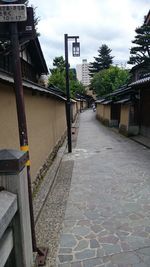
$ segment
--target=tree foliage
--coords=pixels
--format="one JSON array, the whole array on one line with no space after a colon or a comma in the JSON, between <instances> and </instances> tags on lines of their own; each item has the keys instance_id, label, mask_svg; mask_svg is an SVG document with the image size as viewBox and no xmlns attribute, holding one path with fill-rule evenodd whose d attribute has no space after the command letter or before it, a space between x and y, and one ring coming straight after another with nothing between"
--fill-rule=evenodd
<instances>
[{"instance_id":1,"label":"tree foliage","mask_svg":"<svg viewBox=\"0 0 150 267\"><path fill-rule=\"evenodd\" d=\"M117 89L128 82L129 78L129 74L128 70L122 69L116 66L112 66L107 69L102 70L95 74L91 82L91 87L95 92L98 96L102 96L110 93Z\"/></svg>"},{"instance_id":2,"label":"tree foliage","mask_svg":"<svg viewBox=\"0 0 150 267\"><path fill-rule=\"evenodd\" d=\"M65 92L66 92L66 82L65 75L66 77L65 70L65 62L63 56L59 56L61 57L55 57L53 61L53 64L54 68L50 69L51 74L49 78L49 85L51 84L59 88ZM73 97L78 93L84 93L85 91L85 89L83 85L77 80L74 69L69 69L69 77L70 93L71 97Z\"/></svg>"},{"instance_id":3,"label":"tree foliage","mask_svg":"<svg viewBox=\"0 0 150 267\"><path fill-rule=\"evenodd\" d=\"M145 65L146 69L148 67L150 70L150 26L148 25L143 24L141 27L136 28L135 33L136 31L136 34L135 39L131 42L136 45L130 49L130 53L131 55L129 59L128 64L132 64L137 65L141 64Z\"/></svg>"},{"instance_id":4,"label":"tree foliage","mask_svg":"<svg viewBox=\"0 0 150 267\"><path fill-rule=\"evenodd\" d=\"M89 73L91 77L92 75L92 78L94 74L104 69L108 69L112 63L113 56L112 58L111 53L112 50L105 44L103 44L98 50L98 56L93 58L95 58L95 61L91 63L90 62Z\"/></svg>"},{"instance_id":5,"label":"tree foliage","mask_svg":"<svg viewBox=\"0 0 150 267\"><path fill-rule=\"evenodd\" d=\"M63 71L58 70L60 69L55 69L53 70L52 68L51 74L49 78L49 81L48 82L50 86L51 84L59 88L65 92L65 73L64 69Z\"/></svg>"},{"instance_id":6,"label":"tree foliage","mask_svg":"<svg viewBox=\"0 0 150 267\"><path fill-rule=\"evenodd\" d=\"M53 67L55 68L50 69L50 72L53 73L58 71L58 69L61 73L62 72L65 70L65 61L63 57L64 56L59 56L61 57L55 57L53 60Z\"/></svg>"}]
</instances>

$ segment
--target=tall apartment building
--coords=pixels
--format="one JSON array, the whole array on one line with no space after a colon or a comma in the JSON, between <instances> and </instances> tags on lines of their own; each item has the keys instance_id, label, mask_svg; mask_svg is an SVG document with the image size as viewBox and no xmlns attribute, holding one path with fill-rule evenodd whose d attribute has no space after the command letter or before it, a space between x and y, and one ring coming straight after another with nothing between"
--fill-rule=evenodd
<instances>
[{"instance_id":1,"label":"tall apartment building","mask_svg":"<svg viewBox=\"0 0 150 267\"><path fill-rule=\"evenodd\" d=\"M82 62L82 64L78 64L76 67L77 75L77 79L81 82L82 82L84 86L88 86L90 83L89 68L88 70L89 66L89 62L88 64L87 59L83 59Z\"/></svg>"}]
</instances>

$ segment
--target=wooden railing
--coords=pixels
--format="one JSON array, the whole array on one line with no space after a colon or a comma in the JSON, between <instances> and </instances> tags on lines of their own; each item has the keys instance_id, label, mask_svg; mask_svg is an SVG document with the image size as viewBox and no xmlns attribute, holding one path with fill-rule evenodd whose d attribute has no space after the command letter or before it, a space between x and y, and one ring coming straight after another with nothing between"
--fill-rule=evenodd
<instances>
[{"instance_id":1,"label":"wooden railing","mask_svg":"<svg viewBox=\"0 0 150 267\"><path fill-rule=\"evenodd\" d=\"M14 246L13 230L12 223L13 225L13 220L18 208L17 201L17 195L11 193L6 191L1 191L0 194L0 265L1 267L5 266L6 263L11 253Z\"/></svg>"},{"instance_id":2,"label":"wooden railing","mask_svg":"<svg viewBox=\"0 0 150 267\"><path fill-rule=\"evenodd\" d=\"M26 163L28 159L28 156L26 152L19 151L13 150L0 150L0 189L1 187L0 196L0 267L33 267L33 258L32 244L31 233L30 216L29 207L28 190L27 173Z\"/></svg>"}]
</instances>

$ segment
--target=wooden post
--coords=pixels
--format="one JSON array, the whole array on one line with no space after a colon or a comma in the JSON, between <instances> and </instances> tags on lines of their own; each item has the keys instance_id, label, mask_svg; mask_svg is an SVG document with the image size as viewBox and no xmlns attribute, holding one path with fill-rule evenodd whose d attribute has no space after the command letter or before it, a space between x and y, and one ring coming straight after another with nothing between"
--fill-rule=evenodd
<instances>
[{"instance_id":1,"label":"wooden post","mask_svg":"<svg viewBox=\"0 0 150 267\"><path fill-rule=\"evenodd\" d=\"M3 190L4 191L0 191L0 266L4 266L9 267L9 266L15 266L15 261L13 265L11 261L11 265L8 264L8 259L10 259L10 255L12 252L14 246L13 241L13 231L11 227L9 227L18 209L17 204L17 195L11 193ZM7 261L7 265L6 263Z\"/></svg>"},{"instance_id":2,"label":"wooden post","mask_svg":"<svg viewBox=\"0 0 150 267\"><path fill-rule=\"evenodd\" d=\"M15 257L16 263L15 267L33 267L33 256L32 247L31 228L30 219L29 204L28 191L27 172L26 163L28 159L28 154L25 152L14 150L0 150L0 186L6 190L15 194L17 194L18 204L18 210L14 218L12 223L13 229L14 247L15 251Z\"/></svg>"}]
</instances>

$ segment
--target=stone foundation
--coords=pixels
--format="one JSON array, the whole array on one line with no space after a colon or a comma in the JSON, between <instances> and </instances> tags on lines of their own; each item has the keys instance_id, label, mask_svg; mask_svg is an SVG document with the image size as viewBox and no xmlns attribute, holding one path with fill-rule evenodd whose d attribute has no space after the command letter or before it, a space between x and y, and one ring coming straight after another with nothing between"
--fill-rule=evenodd
<instances>
[{"instance_id":1,"label":"stone foundation","mask_svg":"<svg viewBox=\"0 0 150 267\"><path fill-rule=\"evenodd\" d=\"M49 168L53 162L54 159L57 153L59 148L60 148L64 141L66 137L66 131L65 133L57 144L52 151L48 157L45 161L41 168L40 168L34 181L32 184L32 189L33 195L35 194L38 188L47 172Z\"/></svg>"},{"instance_id":2,"label":"stone foundation","mask_svg":"<svg viewBox=\"0 0 150 267\"><path fill-rule=\"evenodd\" d=\"M106 126L110 126L110 121L107 119L105 119L98 115L96 115L96 117L100 122Z\"/></svg>"},{"instance_id":3,"label":"stone foundation","mask_svg":"<svg viewBox=\"0 0 150 267\"><path fill-rule=\"evenodd\" d=\"M126 125L120 124L119 127L119 133L124 134L122 135L128 136L128 132L127 127Z\"/></svg>"},{"instance_id":4,"label":"stone foundation","mask_svg":"<svg viewBox=\"0 0 150 267\"><path fill-rule=\"evenodd\" d=\"M135 136L139 134L139 126L129 126L128 133L129 136Z\"/></svg>"}]
</instances>

